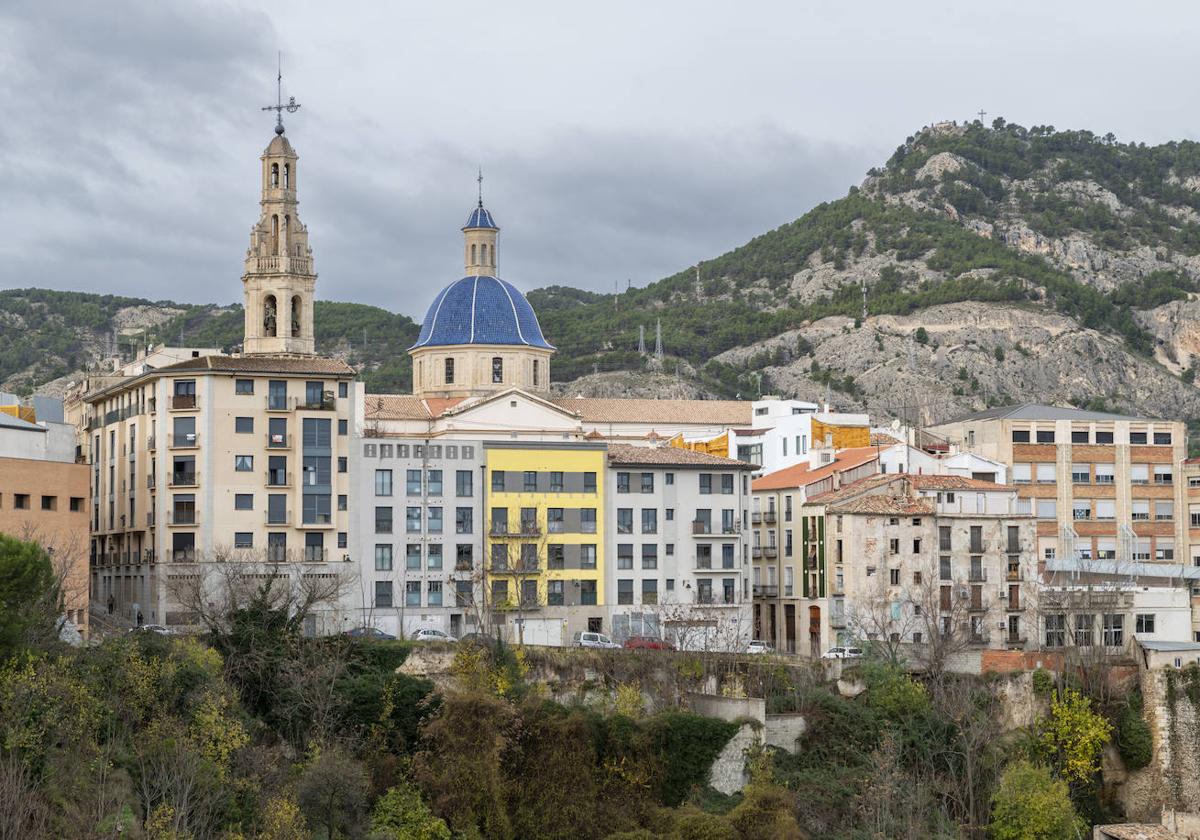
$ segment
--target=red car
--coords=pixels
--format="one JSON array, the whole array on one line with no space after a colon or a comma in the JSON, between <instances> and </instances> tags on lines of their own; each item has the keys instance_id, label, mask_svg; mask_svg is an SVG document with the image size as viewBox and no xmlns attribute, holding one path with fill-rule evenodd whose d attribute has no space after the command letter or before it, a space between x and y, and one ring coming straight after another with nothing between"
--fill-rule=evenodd
<instances>
[{"instance_id":1,"label":"red car","mask_svg":"<svg viewBox=\"0 0 1200 840\"><path fill-rule=\"evenodd\" d=\"M665 650L675 651L676 647L670 642L656 637L639 636L635 636L625 640L624 647L628 649Z\"/></svg>"}]
</instances>

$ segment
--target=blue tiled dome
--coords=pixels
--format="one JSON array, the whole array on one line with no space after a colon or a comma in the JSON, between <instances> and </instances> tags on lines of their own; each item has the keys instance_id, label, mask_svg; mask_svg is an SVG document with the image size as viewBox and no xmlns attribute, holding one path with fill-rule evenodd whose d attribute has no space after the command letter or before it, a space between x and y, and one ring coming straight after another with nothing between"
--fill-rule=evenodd
<instances>
[{"instance_id":1,"label":"blue tiled dome","mask_svg":"<svg viewBox=\"0 0 1200 840\"><path fill-rule=\"evenodd\" d=\"M490 212L480 204L472 213L462 230L475 229L488 229L499 230Z\"/></svg>"},{"instance_id":2,"label":"blue tiled dome","mask_svg":"<svg viewBox=\"0 0 1200 840\"><path fill-rule=\"evenodd\" d=\"M544 339L534 311L522 293L509 283L493 276L469 276L453 282L439 293L427 312L417 341L412 348L477 344L500 345L521 345L546 349L555 349Z\"/></svg>"}]
</instances>

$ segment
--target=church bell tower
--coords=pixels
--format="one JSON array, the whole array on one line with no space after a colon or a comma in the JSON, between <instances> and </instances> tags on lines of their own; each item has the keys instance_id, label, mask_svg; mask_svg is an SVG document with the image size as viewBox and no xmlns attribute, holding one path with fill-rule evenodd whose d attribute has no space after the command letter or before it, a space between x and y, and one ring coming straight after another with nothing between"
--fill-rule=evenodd
<instances>
[{"instance_id":1,"label":"church bell tower","mask_svg":"<svg viewBox=\"0 0 1200 840\"><path fill-rule=\"evenodd\" d=\"M285 135L281 112L292 113L300 107L293 98L284 104L280 95L278 104L264 109L277 111L278 117L274 137L262 155L262 191L260 219L252 229L243 278L245 322L243 352L247 354L314 354L313 307L316 277L306 228L299 220L297 210L297 156Z\"/></svg>"}]
</instances>

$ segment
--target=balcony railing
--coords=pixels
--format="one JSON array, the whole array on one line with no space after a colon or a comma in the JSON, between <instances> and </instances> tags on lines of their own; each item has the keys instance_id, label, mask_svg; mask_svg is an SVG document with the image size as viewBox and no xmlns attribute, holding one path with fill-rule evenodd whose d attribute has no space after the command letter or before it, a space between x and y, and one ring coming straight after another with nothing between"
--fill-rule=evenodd
<instances>
[{"instance_id":1,"label":"balcony railing","mask_svg":"<svg viewBox=\"0 0 1200 840\"><path fill-rule=\"evenodd\" d=\"M514 564L503 563L495 564L497 563L489 564L489 569L492 573L499 574L511 574L515 575L524 574L538 574L542 571L539 563L523 563L519 562Z\"/></svg>"},{"instance_id":2,"label":"balcony railing","mask_svg":"<svg viewBox=\"0 0 1200 840\"><path fill-rule=\"evenodd\" d=\"M172 434L168 436L168 446L173 449L194 448L198 447L200 437L198 433L187 433L185 434Z\"/></svg>"},{"instance_id":3,"label":"balcony railing","mask_svg":"<svg viewBox=\"0 0 1200 840\"><path fill-rule=\"evenodd\" d=\"M290 486L290 477L286 470L266 470L267 482L267 486L274 487L285 487Z\"/></svg>"},{"instance_id":4,"label":"balcony railing","mask_svg":"<svg viewBox=\"0 0 1200 840\"><path fill-rule=\"evenodd\" d=\"M183 395L172 395L170 398L170 410L195 410L198 406L197 396L193 394L185 394Z\"/></svg>"},{"instance_id":5,"label":"balcony railing","mask_svg":"<svg viewBox=\"0 0 1200 840\"><path fill-rule=\"evenodd\" d=\"M763 518L763 523L770 525L776 523L776 512L773 510L768 510L762 514Z\"/></svg>"},{"instance_id":6,"label":"balcony railing","mask_svg":"<svg viewBox=\"0 0 1200 840\"><path fill-rule=\"evenodd\" d=\"M751 513L751 524L756 526L761 524L762 520L762 516L761 512L756 512Z\"/></svg>"},{"instance_id":7,"label":"balcony railing","mask_svg":"<svg viewBox=\"0 0 1200 840\"><path fill-rule=\"evenodd\" d=\"M176 526L187 525L195 525L199 522L198 512L194 510L169 510L167 513L167 524Z\"/></svg>"},{"instance_id":8,"label":"balcony railing","mask_svg":"<svg viewBox=\"0 0 1200 840\"><path fill-rule=\"evenodd\" d=\"M975 645L985 645L989 643L989 634L985 632L981 633L971 633L968 639L970 644Z\"/></svg>"},{"instance_id":9,"label":"balcony railing","mask_svg":"<svg viewBox=\"0 0 1200 840\"><path fill-rule=\"evenodd\" d=\"M266 411L288 411L294 403L286 394L281 395L277 394L269 394L266 398Z\"/></svg>"},{"instance_id":10,"label":"balcony railing","mask_svg":"<svg viewBox=\"0 0 1200 840\"><path fill-rule=\"evenodd\" d=\"M778 597L779 591L778 585L759 585L757 584L753 586L753 595L757 598L774 598Z\"/></svg>"},{"instance_id":11,"label":"balcony railing","mask_svg":"<svg viewBox=\"0 0 1200 840\"><path fill-rule=\"evenodd\" d=\"M968 580L971 582L975 582L979 583L986 582L988 578L986 569L978 568L972 568L968 574Z\"/></svg>"},{"instance_id":12,"label":"balcony railing","mask_svg":"<svg viewBox=\"0 0 1200 840\"><path fill-rule=\"evenodd\" d=\"M267 441L267 447L271 449L290 449L292 446L292 436L286 433L276 434L269 433L266 435Z\"/></svg>"},{"instance_id":13,"label":"balcony railing","mask_svg":"<svg viewBox=\"0 0 1200 840\"><path fill-rule=\"evenodd\" d=\"M766 559L776 559L778 554L777 546L765 546L763 549L763 557Z\"/></svg>"},{"instance_id":14,"label":"balcony railing","mask_svg":"<svg viewBox=\"0 0 1200 840\"><path fill-rule=\"evenodd\" d=\"M1025 637L1019 634L1008 634L1006 637L1006 644L1012 646L1024 646L1027 641Z\"/></svg>"},{"instance_id":15,"label":"balcony railing","mask_svg":"<svg viewBox=\"0 0 1200 840\"><path fill-rule=\"evenodd\" d=\"M304 562L325 562L328 558L328 549L323 547L304 546Z\"/></svg>"},{"instance_id":16,"label":"balcony railing","mask_svg":"<svg viewBox=\"0 0 1200 840\"><path fill-rule=\"evenodd\" d=\"M157 439L155 435L150 435L147 439L147 447L149 451L155 451L157 447Z\"/></svg>"},{"instance_id":17,"label":"balcony railing","mask_svg":"<svg viewBox=\"0 0 1200 840\"><path fill-rule=\"evenodd\" d=\"M154 512L146 512L146 523L147 527L154 527L155 523L155 516Z\"/></svg>"},{"instance_id":18,"label":"balcony railing","mask_svg":"<svg viewBox=\"0 0 1200 840\"><path fill-rule=\"evenodd\" d=\"M722 593L711 593L701 592L697 594L696 603L706 605L731 605L736 604L736 599L735 595L726 595Z\"/></svg>"},{"instance_id":19,"label":"balcony railing","mask_svg":"<svg viewBox=\"0 0 1200 840\"><path fill-rule=\"evenodd\" d=\"M829 622L831 627L837 629L844 629L847 625L846 613L831 613L829 616Z\"/></svg>"},{"instance_id":20,"label":"balcony railing","mask_svg":"<svg viewBox=\"0 0 1200 840\"><path fill-rule=\"evenodd\" d=\"M195 562L196 558L196 553L194 548L192 549L172 549L171 556L173 562L190 563Z\"/></svg>"},{"instance_id":21,"label":"balcony railing","mask_svg":"<svg viewBox=\"0 0 1200 840\"><path fill-rule=\"evenodd\" d=\"M153 490L155 488L156 480L156 474L148 474L147 476L146 483L147 489Z\"/></svg>"},{"instance_id":22,"label":"balcony railing","mask_svg":"<svg viewBox=\"0 0 1200 840\"><path fill-rule=\"evenodd\" d=\"M291 522L291 511L267 511L265 515L265 523L268 525L289 525Z\"/></svg>"},{"instance_id":23,"label":"balcony railing","mask_svg":"<svg viewBox=\"0 0 1200 840\"><path fill-rule=\"evenodd\" d=\"M172 473L168 481L168 486L173 488L176 487L193 487L198 486L200 473L196 472L179 472Z\"/></svg>"},{"instance_id":24,"label":"balcony railing","mask_svg":"<svg viewBox=\"0 0 1200 840\"><path fill-rule=\"evenodd\" d=\"M305 526L322 526L332 524L332 513L306 513L303 517L301 524Z\"/></svg>"},{"instance_id":25,"label":"balcony railing","mask_svg":"<svg viewBox=\"0 0 1200 840\"><path fill-rule=\"evenodd\" d=\"M332 411L336 410L336 400L333 391L324 391L319 398L311 398L307 396L297 402L296 410L319 411Z\"/></svg>"},{"instance_id":26,"label":"balcony railing","mask_svg":"<svg viewBox=\"0 0 1200 840\"><path fill-rule=\"evenodd\" d=\"M752 559L757 560L762 558L763 551L761 546L752 546Z\"/></svg>"},{"instance_id":27,"label":"balcony railing","mask_svg":"<svg viewBox=\"0 0 1200 840\"><path fill-rule=\"evenodd\" d=\"M535 522L522 522L514 524L505 522L494 522L489 525L488 532L490 536L510 538L533 537L540 537L542 533L540 526Z\"/></svg>"},{"instance_id":28,"label":"balcony railing","mask_svg":"<svg viewBox=\"0 0 1200 840\"><path fill-rule=\"evenodd\" d=\"M1006 580L1012 582L1019 582L1023 580L1023 574L1021 570L1008 569L1006 573Z\"/></svg>"}]
</instances>

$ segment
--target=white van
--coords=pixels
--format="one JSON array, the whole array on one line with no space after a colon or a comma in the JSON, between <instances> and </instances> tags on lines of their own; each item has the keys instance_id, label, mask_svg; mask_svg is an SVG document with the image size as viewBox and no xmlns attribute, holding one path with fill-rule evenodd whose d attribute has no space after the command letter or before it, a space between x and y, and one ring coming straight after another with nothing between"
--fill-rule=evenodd
<instances>
[{"instance_id":1,"label":"white van","mask_svg":"<svg viewBox=\"0 0 1200 840\"><path fill-rule=\"evenodd\" d=\"M604 634L596 632L582 632L576 631L573 637L573 646L589 648L620 648L621 646L614 642Z\"/></svg>"}]
</instances>

